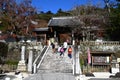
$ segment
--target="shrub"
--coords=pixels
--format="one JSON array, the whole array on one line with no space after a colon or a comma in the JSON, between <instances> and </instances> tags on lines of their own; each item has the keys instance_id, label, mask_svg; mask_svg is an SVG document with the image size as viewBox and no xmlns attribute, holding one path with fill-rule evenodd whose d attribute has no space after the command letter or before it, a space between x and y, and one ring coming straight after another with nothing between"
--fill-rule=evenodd
<instances>
[{"instance_id":1,"label":"shrub","mask_svg":"<svg viewBox=\"0 0 120 80\"><path fill-rule=\"evenodd\" d=\"M18 61L15 61L9 60L5 62L6 64L11 65L17 65L18 63Z\"/></svg>"}]
</instances>

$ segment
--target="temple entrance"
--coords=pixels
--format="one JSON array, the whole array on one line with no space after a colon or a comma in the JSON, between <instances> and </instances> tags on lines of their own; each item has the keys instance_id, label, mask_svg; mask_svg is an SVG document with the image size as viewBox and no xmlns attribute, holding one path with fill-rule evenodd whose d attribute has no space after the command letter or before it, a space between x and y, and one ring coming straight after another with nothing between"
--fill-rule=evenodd
<instances>
[{"instance_id":1,"label":"temple entrance","mask_svg":"<svg viewBox=\"0 0 120 80\"><path fill-rule=\"evenodd\" d=\"M66 41L70 44L71 44L71 34L69 33L64 34L66 33L62 34L59 34L59 39L60 43L62 43Z\"/></svg>"}]
</instances>

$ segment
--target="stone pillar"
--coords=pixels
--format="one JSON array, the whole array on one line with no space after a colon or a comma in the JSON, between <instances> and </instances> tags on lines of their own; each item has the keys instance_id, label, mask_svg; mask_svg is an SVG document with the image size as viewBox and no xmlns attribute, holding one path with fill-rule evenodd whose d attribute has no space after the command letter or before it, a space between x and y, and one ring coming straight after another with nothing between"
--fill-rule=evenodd
<instances>
[{"instance_id":1,"label":"stone pillar","mask_svg":"<svg viewBox=\"0 0 120 80\"><path fill-rule=\"evenodd\" d=\"M21 59L18 64L17 70L20 71L26 71L26 70L25 57L25 46L22 46L21 51Z\"/></svg>"},{"instance_id":2,"label":"stone pillar","mask_svg":"<svg viewBox=\"0 0 120 80\"><path fill-rule=\"evenodd\" d=\"M33 64L33 73L36 73L37 72L37 68L36 64Z\"/></svg>"},{"instance_id":3,"label":"stone pillar","mask_svg":"<svg viewBox=\"0 0 120 80\"><path fill-rule=\"evenodd\" d=\"M28 63L28 72L31 73L32 73L32 69L33 59L33 53L32 48L29 52Z\"/></svg>"},{"instance_id":4,"label":"stone pillar","mask_svg":"<svg viewBox=\"0 0 120 80\"><path fill-rule=\"evenodd\" d=\"M76 57L75 59L76 55L75 49L72 50L74 50L73 57L73 75L75 75L76 69L76 64L75 66L76 62ZM73 48L74 48L74 47L73 46Z\"/></svg>"},{"instance_id":5,"label":"stone pillar","mask_svg":"<svg viewBox=\"0 0 120 80\"><path fill-rule=\"evenodd\" d=\"M76 55L76 65L75 63L76 67L76 71L75 69L76 73L76 74L80 75L82 73L81 70L80 66L81 68L80 64L79 59L80 61L79 56L79 54L77 50Z\"/></svg>"},{"instance_id":6,"label":"stone pillar","mask_svg":"<svg viewBox=\"0 0 120 80\"><path fill-rule=\"evenodd\" d=\"M21 61L25 61L25 46L22 46L21 51Z\"/></svg>"},{"instance_id":7,"label":"stone pillar","mask_svg":"<svg viewBox=\"0 0 120 80\"><path fill-rule=\"evenodd\" d=\"M74 71L73 75L78 75L82 74L81 68L79 60L80 60L79 57L79 53L77 44L76 46L75 44L74 48L73 61L74 67Z\"/></svg>"}]
</instances>

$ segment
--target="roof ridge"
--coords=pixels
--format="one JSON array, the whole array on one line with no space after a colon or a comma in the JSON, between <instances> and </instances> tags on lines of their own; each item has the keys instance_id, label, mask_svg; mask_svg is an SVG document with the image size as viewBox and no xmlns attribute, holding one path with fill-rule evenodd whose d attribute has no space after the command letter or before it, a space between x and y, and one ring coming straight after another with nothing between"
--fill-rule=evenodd
<instances>
[{"instance_id":1,"label":"roof ridge","mask_svg":"<svg viewBox=\"0 0 120 80\"><path fill-rule=\"evenodd\" d=\"M71 19L75 17L71 16L61 16L63 17L59 16L61 17L54 17L51 19Z\"/></svg>"}]
</instances>

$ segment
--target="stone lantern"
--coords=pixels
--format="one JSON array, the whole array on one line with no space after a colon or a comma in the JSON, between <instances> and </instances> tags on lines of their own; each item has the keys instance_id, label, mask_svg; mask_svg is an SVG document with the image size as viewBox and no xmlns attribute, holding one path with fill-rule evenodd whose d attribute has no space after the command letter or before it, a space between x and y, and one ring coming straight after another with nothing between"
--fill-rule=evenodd
<instances>
[{"instance_id":1,"label":"stone lantern","mask_svg":"<svg viewBox=\"0 0 120 80\"><path fill-rule=\"evenodd\" d=\"M25 41L23 40L20 42L22 43L21 52L21 59L18 64L17 70L20 71L26 71L27 67L26 69L25 58L25 47L26 49Z\"/></svg>"}]
</instances>

